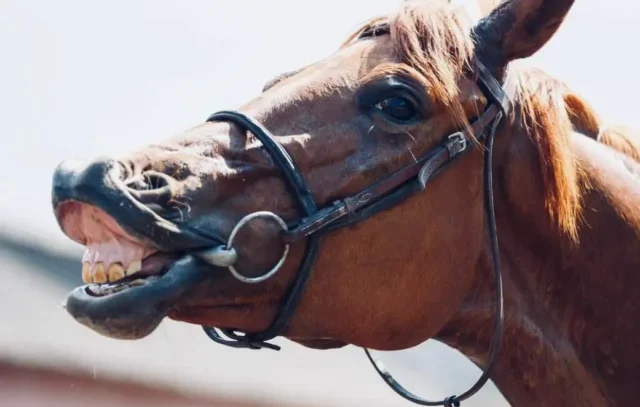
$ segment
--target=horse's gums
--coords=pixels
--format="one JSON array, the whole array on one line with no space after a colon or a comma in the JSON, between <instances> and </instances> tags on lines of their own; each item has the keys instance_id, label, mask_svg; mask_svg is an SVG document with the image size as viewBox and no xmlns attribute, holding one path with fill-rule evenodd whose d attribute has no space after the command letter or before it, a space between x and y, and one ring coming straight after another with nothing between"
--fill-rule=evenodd
<instances>
[{"instance_id":1,"label":"horse's gums","mask_svg":"<svg viewBox=\"0 0 640 407\"><path fill-rule=\"evenodd\" d=\"M139 242L125 232L111 216L94 206L77 202L64 202L57 210L61 227L68 237L86 247L82 262L82 278L85 283L96 283L115 282L125 277L134 275L142 270L142 260L158 251Z\"/></svg>"}]
</instances>

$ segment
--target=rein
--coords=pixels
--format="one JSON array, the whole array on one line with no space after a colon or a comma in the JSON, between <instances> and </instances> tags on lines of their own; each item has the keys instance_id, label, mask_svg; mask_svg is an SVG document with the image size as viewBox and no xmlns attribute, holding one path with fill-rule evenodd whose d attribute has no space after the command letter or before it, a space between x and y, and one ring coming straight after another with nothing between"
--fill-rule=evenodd
<instances>
[{"instance_id":1,"label":"rein","mask_svg":"<svg viewBox=\"0 0 640 407\"><path fill-rule=\"evenodd\" d=\"M318 209L311 192L295 162L269 131L253 119L237 111L221 111L210 116L207 122L224 121L231 122L254 135L262 144L282 172L291 194L296 198L301 220L291 228L278 216L270 212L255 212L241 219L232 232L226 245L221 245L197 254L201 259L217 266L228 267L233 276L246 283L258 283L272 277L285 262L290 244L302 240L307 242L303 259L293 284L288 288L283 305L269 327L265 331L257 333L243 333L234 329L221 329L203 326L204 331L211 340L224 345L237 348L281 350L278 346L267 342L282 334L293 315L307 284L324 234L364 220L405 200L418 192L425 190L427 183L469 149L469 144L473 137L485 142L484 157L484 200L494 267L495 291L495 319L489 361L482 375L470 389L458 396L452 396L440 401L429 401L410 392L397 382L380 361L373 358L369 350L365 349L366 355L382 379L397 393L406 399L419 405L453 407L477 393L489 379L490 372L495 363L501 346L504 314L502 280L500 268L498 240L496 226L492 177L492 160L494 137L501 120L509 115L512 105L509 97L500 84L480 61L477 61L477 82L489 103L481 116L471 124L472 133L462 130L447 136L442 143L414 162L371 185L355 195L341 199L322 209ZM232 244L234 236L241 227L256 218L274 218L284 230L283 238L286 245L282 257L275 267L258 277L252 278L244 277L232 268L237 256ZM507 80L505 89L511 94L513 83Z\"/></svg>"}]
</instances>

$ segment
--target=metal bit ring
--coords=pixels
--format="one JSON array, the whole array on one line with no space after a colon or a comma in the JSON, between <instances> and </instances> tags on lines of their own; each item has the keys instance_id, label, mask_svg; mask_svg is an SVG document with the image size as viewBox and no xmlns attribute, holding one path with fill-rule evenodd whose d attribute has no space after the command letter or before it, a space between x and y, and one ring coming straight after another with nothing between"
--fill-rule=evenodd
<instances>
[{"instance_id":1,"label":"metal bit ring","mask_svg":"<svg viewBox=\"0 0 640 407\"><path fill-rule=\"evenodd\" d=\"M233 242L240 229L249 222L257 218L269 218L275 220L284 231L288 231L288 228L284 220L274 213L267 211L259 211L247 215L238 222L232 231L228 239L226 246L226 250L232 250L233 246ZM289 253L290 245L286 243L282 256L276 265L270 270L261 276L255 277L246 277L239 273L233 265L233 264L227 266L231 274L237 279L245 283L253 284L261 282L266 280L273 276L284 264Z\"/></svg>"}]
</instances>

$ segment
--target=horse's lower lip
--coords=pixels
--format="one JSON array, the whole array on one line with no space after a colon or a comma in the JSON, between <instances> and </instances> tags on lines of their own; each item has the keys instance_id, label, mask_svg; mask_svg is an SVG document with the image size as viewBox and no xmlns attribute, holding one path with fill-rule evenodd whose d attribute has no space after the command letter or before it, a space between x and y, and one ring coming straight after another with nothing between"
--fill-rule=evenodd
<instances>
[{"instance_id":1,"label":"horse's lower lip","mask_svg":"<svg viewBox=\"0 0 640 407\"><path fill-rule=\"evenodd\" d=\"M210 272L211 266L191 256L185 256L173 264L165 274L142 285L128 288L122 291L103 296L90 295L87 291L88 286L82 286L75 289L68 295L66 302L66 308L70 315L84 325L106 336L119 339L138 339L149 335L169 312L173 304L178 300L190 289L205 279Z\"/></svg>"}]
</instances>

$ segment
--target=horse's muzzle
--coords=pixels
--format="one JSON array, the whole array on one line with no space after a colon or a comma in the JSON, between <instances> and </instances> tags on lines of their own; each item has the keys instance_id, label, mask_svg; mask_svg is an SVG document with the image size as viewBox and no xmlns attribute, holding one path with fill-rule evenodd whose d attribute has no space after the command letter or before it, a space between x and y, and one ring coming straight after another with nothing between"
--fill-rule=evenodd
<instances>
[{"instance_id":1,"label":"horse's muzzle","mask_svg":"<svg viewBox=\"0 0 640 407\"><path fill-rule=\"evenodd\" d=\"M53 177L52 196L52 205L60 227L64 230L63 219L68 209L75 204L80 203L97 207L113 218L123 230L139 241L161 251L172 252L206 248L221 244L221 241L212 236L204 235L165 218L149 204L150 198L158 200L167 198L170 193L168 181L162 183L158 188L146 189L141 191L127 184L132 171L123 163L109 159L101 159L91 162L62 162L56 169Z\"/></svg>"},{"instance_id":2,"label":"horse's muzzle","mask_svg":"<svg viewBox=\"0 0 640 407\"><path fill-rule=\"evenodd\" d=\"M125 279L112 284L118 289L103 295L96 294L91 285L78 287L69 294L66 301L66 309L77 321L106 336L123 339L134 339L144 337L153 331L182 296L205 279L226 274L211 272L215 268L189 254L203 248L210 248L221 244L215 237L202 235L187 226L178 224L162 217L149 203L156 204L171 194L170 179L154 179L153 187L132 187L131 179L132 171L124 164L107 158L87 163L62 162L53 175L52 202L56 217L63 231L73 239L84 245L82 234L73 233L73 228L82 228L87 219L74 217L74 211L81 205L94 207L105 213L127 234L126 239L134 239L143 245L180 256L178 260L170 263L149 278L143 276L137 280ZM155 173L156 178L164 175Z\"/></svg>"}]
</instances>

